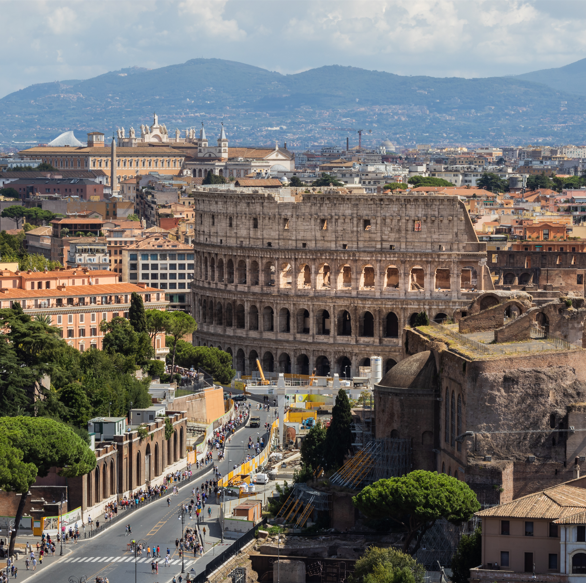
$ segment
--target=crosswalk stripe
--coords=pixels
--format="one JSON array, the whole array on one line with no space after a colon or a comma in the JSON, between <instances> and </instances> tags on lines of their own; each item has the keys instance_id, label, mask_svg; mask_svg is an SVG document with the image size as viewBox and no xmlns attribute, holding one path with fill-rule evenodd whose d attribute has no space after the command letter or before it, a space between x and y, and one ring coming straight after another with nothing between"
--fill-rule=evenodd
<instances>
[{"instance_id":1,"label":"crosswalk stripe","mask_svg":"<svg viewBox=\"0 0 586 583\"><path fill-rule=\"evenodd\" d=\"M133 556L129 558L127 562L133 562L135 561L135 557Z\"/></svg>"},{"instance_id":2,"label":"crosswalk stripe","mask_svg":"<svg viewBox=\"0 0 586 583\"><path fill-rule=\"evenodd\" d=\"M194 561L188 561L187 563L186 561L185 567L188 568L192 563L193 565Z\"/></svg>"},{"instance_id":3,"label":"crosswalk stripe","mask_svg":"<svg viewBox=\"0 0 586 583\"><path fill-rule=\"evenodd\" d=\"M91 558L89 557L84 557L80 558L78 562L84 562Z\"/></svg>"},{"instance_id":4,"label":"crosswalk stripe","mask_svg":"<svg viewBox=\"0 0 586 583\"><path fill-rule=\"evenodd\" d=\"M182 561L179 559L175 560L170 563L174 565L177 564L178 564Z\"/></svg>"},{"instance_id":5,"label":"crosswalk stripe","mask_svg":"<svg viewBox=\"0 0 586 583\"><path fill-rule=\"evenodd\" d=\"M103 558L101 557L96 557L94 558L89 560L88 562L96 562L101 560Z\"/></svg>"},{"instance_id":6,"label":"crosswalk stripe","mask_svg":"<svg viewBox=\"0 0 586 583\"><path fill-rule=\"evenodd\" d=\"M149 558L143 558L136 561L139 563L144 563L150 560Z\"/></svg>"},{"instance_id":7,"label":"crosswalk stripe","mask_svg":"<svg viewBox=\"0 0 586 583\"><path fill-rule=\"evenodd\" d=\"M105 559L106 562L110 562L114 557L107 557L109 558Z\"/></svg>"},{"instance_id":8,"label":"crosswalk stripe","mask_svg":"<svg viewBox=\"0 0 586 583\"><path fill-rule=\"evenodd\" d=\"M68 558L66 559L62 562L67 563L72 561L72 558Z\"/></svg>"},{"instance_id":9,"label":"crosswalk stripe","mask_svg":"<svg viewBox=\"0 0 586 583\"><path fill-rule=\"evenodd\" d=\"M117 562L123 559L125 557L114 557L113 559L112 557L112 562Z\"/></svg>"}]
</instances>

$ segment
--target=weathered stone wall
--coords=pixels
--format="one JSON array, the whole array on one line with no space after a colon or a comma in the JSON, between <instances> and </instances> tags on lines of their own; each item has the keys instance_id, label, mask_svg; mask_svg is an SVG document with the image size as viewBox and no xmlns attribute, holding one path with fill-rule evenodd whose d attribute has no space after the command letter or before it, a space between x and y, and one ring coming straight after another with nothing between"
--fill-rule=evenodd
<instances>
[{"instance_id":1,"label":"weathered stone wall","mask_svg":"<svg viewBox=\"0 0 586 583\"><path fill-rule=\"evenodd\" d=\"M458 321L459 327L459 332L464 334L488 330L493 330L503 326L505 319L505 312L512 308L516 308L520 314L525 312L527 308L522 301L511 300L509 301L503 301L501 304L492 306L484 310L462 318Z\"/></svg>"},{"instance_id":2,"label":"weathered stone wall","mask_svg":"<svg viewBox=\"0 0 586 583\"><path fill-rule=\"evenodd\" d=\"M223 391L221 387L210 388L196 394L174 398L173 407L178 410L185 411L188 419L207 424L222 416L225 412Z\"/></svg>"}]
</instances>

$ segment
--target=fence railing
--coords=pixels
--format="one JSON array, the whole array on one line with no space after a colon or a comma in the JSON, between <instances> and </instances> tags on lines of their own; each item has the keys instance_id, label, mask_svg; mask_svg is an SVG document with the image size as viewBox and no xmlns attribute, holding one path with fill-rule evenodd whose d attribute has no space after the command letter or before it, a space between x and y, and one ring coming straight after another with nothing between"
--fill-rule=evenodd
<instances>
[{"instance_id":1,"label":"fence railing","mask_svg":"<svg viewBox=\"0 0 586 583\"><path fill-rule=\"evenodd\" d=\"M429 321L431 326L441 331L441 333L451 338L455 341L464 346L482 354L491 354L492 352L489 347L481 343L471 339L457 332L451 330L444 326L433 321Z\"/></svg>"}]
</instances>

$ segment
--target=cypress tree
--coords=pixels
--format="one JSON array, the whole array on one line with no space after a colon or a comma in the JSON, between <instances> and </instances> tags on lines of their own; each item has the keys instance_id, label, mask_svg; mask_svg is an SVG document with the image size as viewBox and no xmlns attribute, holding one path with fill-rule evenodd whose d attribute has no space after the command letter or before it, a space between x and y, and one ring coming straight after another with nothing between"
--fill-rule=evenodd
<instances>
[{"instance_id":1,"label":"cypress tree","mask_svg":"<svg viewBox=\"0 0 586 583\"><path fill-rule=\"evenodd\" d=\"M336 468L341 466L344 462L345 457L351 449L352 439L351 427L352 421L351 406L346 391L342 389L340 389L336 398L335 404L332 410L332 417L330 426L327 430L324 455L326 464L328 468Z\"/></svg>"},{"instance_id":2,"label":"cypress tree","mask_svg":"<svg viewBox=\"0 0 586 583\"><path fill-rule=\"evenodd\" d=\"M146 332L147 329L146 314L142 297L137 293L133 292L131 296L131 303L129 311L129 320L135 332L139 333Z\"/></svg>"}]
</instances>

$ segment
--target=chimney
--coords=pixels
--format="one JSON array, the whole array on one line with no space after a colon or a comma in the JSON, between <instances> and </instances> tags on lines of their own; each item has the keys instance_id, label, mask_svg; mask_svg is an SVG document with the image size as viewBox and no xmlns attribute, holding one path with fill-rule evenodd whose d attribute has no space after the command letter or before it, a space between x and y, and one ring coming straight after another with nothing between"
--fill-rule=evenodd
<instances>
[{"instance_id":1,"label":"chimney","mask_svg":"<svg viewBox=\"0 0 586 583\"><path fill-rule=\"evenodd\" d=\"M576 479L580 477L580 473L579 458L575 456L575 460L573 468L573 478Z\"/></svg>"},{"instance_id":2,"label":"chimney","mask_svg":"<svg viewBox=\"0 0 586 583\"><path fill-rule=\"evenodd\" d=\"M287 147L287 142L284 142L284 148L286 151Z\"/></svg>"}]
</instances>

